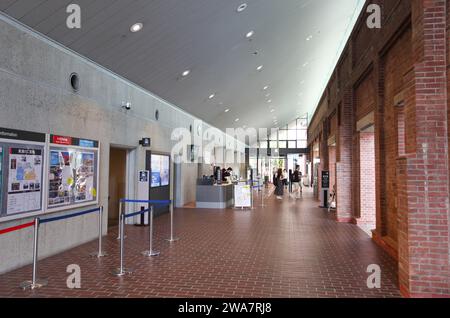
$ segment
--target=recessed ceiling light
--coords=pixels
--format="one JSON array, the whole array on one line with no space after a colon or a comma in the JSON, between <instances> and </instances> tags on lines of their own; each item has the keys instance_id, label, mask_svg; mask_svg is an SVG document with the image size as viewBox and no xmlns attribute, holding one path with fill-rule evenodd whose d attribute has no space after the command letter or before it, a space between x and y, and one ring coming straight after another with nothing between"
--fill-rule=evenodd
<instances>
[{"instance_id":1,"label":"recessed ceiling light","mask_svg":"<svg viewBox=\"0 0 450 318\"><path fill-rule=\"evenodd\" d=\"M215 94L211 94L208 98L211 100L212 99L215 97Z\"/></svg>"},{"instance_id":2,"label":"recessed ceiling light","mask_svg":"<svg viewBox=\"0 0 450 318\"><path fill-rule=\"evenodd\" d=\"M237 12L241 13L239 12L242 12L246 9L248 5L246 3L242 3L242 4L238 6L237 11Z\"/></svg>"},{"instance_id":3,"label":"recessed ceiling light","mask_svg":"<svg viewBox=\"0 0 450 318\"><path fill-rule=\"evenodd\" d=\"M257 71L261 71L263 69L263 65L261 65L257 67Z\"/></svg>"},{"instance_id":4,"label":"recessed ceiling light","mask_svg":"<svg viewBox=\"0 0 450 318\"><path fill-rule=\"evenodd\" d=\"M307 37L306 40L308 41L312 40L313 36L311 35Z\"/></svg>"},{"instance_id":5,"label":"recessed ceiling light","mask_svg":"<svg viewBox=\"0 0 450 318\"><path fill-rule=\"evenodd\" d=\"M269 99L268 101L267 99L267 103L271 103L273 101Z\"/></svg>"},{"instance_id":6,"label":"recessed ceiling light","mask_svg":"<svg viewBox=\"0 0 450 318\"><path fill-rule=\"evenodd\" d=\"M238 118L234 120L236 121L234 122L239 122L240 119Z\"/></svg>"},{"instance_id":7,"label":"recessed ceiling light","mask_svg":"<svg viewBox=\"0 0 450 318\"><path fill-rule=\"evenodd\" d=\"M185 77L189 75L191 71L189 70L185 70L182 74L183 77Z\"/></svg>"},{"instance_id":8,"label":"recessed ceiling light","mask_svg":"<svg viewBox=\"0 0 450 318\"><path fill-rule=\"evenodd\" d=\"M303 67L309 66L307 65L310 63L306 62L303 64Z\"/></svg>"},{"instance_id":9,"label":"recessed ceiling light","mask_svg":"<svg viewBox=\"0 0 450 318\"><path fill-rule=\"evenodd\" d=\"M227 109L226 108L225 113L227 113L231 110L229 109Z\"/></svg>"},{"instance_id":10,"label":"recessed ceiling light","mask_svg":"<svg viewBox=\"0 0 450 318\"><path fill-rule=\"evenodd\" d=\"M268 86L266 86L262 89L265 90L266 90L270 87Z\"/></svg>"},{"instance_id":11,"label":"recessed ceiling light","mask_svg":"<svg viewBox=\"0 0 450 318\"><path fill-rule=\"evenodd\" d=\"M246 38L248 38L248 39L252 37L254 35L254 31L252 31L254 30L250 31L246 34Z\"/></svg>"},{"instance_id":12,"label":"recessed ceiling light","mask_svg":"<svg viewBox=\"0 0 450 318\"><path fill-rule=\"evenodd\" d=\"M136 33L134 32L139 32L141 29L142 31L143 25L142 23L137 23L133 25L132 25L130 29L131 32Z\"/></svg>"},{"instance_id":13,"label":"recessed ceiling light","mask_svg":"<svg viewBox=\"0 0 450 318\"><path fill-rule=\"evenodd\" d=\"M271 113L275 112L275 109L271 109L270 113L271 111Z\"/></svg>"},{"instance_id":14,"label":"recessed ceiling light","mask_svg":"<svg viewBox=\"0 0 450 318\"><path fill-rule=\"evenodd\" d=\"M270 97L271 95L272 94L268 93L264 96L266 97Z\"/></svg>"}]
</instances>

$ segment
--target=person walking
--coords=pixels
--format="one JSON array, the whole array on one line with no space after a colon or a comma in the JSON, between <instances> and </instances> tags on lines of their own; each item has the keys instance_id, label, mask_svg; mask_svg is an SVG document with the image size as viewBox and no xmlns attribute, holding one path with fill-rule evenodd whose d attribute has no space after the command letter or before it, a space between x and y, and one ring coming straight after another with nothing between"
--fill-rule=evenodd
<instances>
[{"instance_id":1,"label":"person walking","mask_svg":"<svg viewBox=\"0 0 450 318\"><path fill-rule=\"evenodd\" d=\"M296 166L296 169L294 173L293 174L293 179L292 181L293 185L293 189L294 197L297 199L301 197L302 195L302 183L301 185L302 178L302 174L299 166Z\"/></svg>"},{"instance_id":2,"label":"person walking","mask_svg":"<svg viewBox=\"0 0 450 318\"><path fill-rule=\"evenodd\" d=\"M277 174L275 179L276 183L275 184L276 188L275 190L275 194L278 200L282 200L283 198L284 192L283 173L282 169L278 169Z\"/></svg>"}]
</instances>

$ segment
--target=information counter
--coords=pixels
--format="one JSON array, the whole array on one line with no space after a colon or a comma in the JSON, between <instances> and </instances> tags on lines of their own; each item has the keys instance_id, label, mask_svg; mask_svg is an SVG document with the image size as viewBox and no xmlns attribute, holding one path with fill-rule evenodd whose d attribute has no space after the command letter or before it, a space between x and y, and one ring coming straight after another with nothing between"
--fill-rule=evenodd
<instances>
[{"instance_id":1,"label":"information counter","mask_svg":"<svg viewBox=\"0 0 450 318\"><path fill-rule=\"evenodd\" d=\"M196 203L196 207L202 209L225 209L233 207L234 203L234 184L225 184L223 185L197 185Z\"/></svg>"}]
</instances>

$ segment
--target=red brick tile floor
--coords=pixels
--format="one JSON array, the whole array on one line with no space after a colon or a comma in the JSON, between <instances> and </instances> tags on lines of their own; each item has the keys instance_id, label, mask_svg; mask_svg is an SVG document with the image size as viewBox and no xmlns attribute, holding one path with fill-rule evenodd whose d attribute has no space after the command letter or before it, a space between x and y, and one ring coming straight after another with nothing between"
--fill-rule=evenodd
<instances>
[{"instance_id":1,"label":"red brick tile floor","mask_svg":"<svg viewBox=\"0 0 450 318\"><path fill-rule=\"evenodd\" d=\"M111 272L119 266L119 251L116 228L111 229L104 241L108 257L101 259L88 257L89 253L96 250L97 241L91 242L55 256L39 261L39 277L48 278L49 285L39 290L23 291L18 286L23 281L31 278L31 265L0 276L0 297L134 297L241 298L299 298L322 297L331 298L400 297L397 285L397 264L360 229L355 225L335 223L326 210L320 209L310 193L305 192L303 199L297 200L287 197L282 201L277 201L273 196L267 200L267 208L258 207L252 211L233 210L219 211L192 209L178 209L175 213L175 229L180 241L170 244L164 240L169 234L169 215L163 215L155 220L155 249L161 250L161 256L149 259L140 254L147 249L148 228L126 226L126 238L125 266L136 270L132 275L120 278L112 276ZM366 281L368 277L367 268L371 264L379 264L382 270L382 289L368 289ZM69 275L65 268L72 263L81 266L81 289L71 290L67 288L66 281ZM260 206L260 198L255 197L256 206Z\"/></svg>"}]
</instances>

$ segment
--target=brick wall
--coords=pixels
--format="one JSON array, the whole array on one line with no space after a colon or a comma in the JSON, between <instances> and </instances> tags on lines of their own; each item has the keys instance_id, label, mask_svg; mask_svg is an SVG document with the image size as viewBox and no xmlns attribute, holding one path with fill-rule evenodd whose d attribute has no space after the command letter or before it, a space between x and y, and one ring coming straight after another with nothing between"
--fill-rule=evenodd
<instances>
[{"instance_id":1,"label":"brick wall","mask_svg":"<svg viewBox=\"0 0 450 318\"><path fill-rule=\"evenodd\" d=\"M365 161L364 153L368 152L362 140L366 137L355 130L355 123L371 109L375 109L375 181L376 228L374 232L374 240L386 249L399 263L399 287L405 296L450 296L450 226L449 213L450 181L448 148L450 140L450 101L448 93L450 89L450 0L374 0L366 3L381 3L383 10L383 24L381 30L370 30L365 27L365 14L361 16L344 51L323 98L330 95L327 113L322 110L313 117L316 123L328 121L332 113L337 113L336 152L337 220L351 222L355 217L373 210L373 191L369 200L363 197L363 188L369 188L373 183L364 184L363 175L369 175L374 167ZM333 148L328 148L328 158L332 164ZM316 125L315 135L322 134ZM370 206L363 206L363 202L370 202Z\"/></svg>"}]
</instances>

